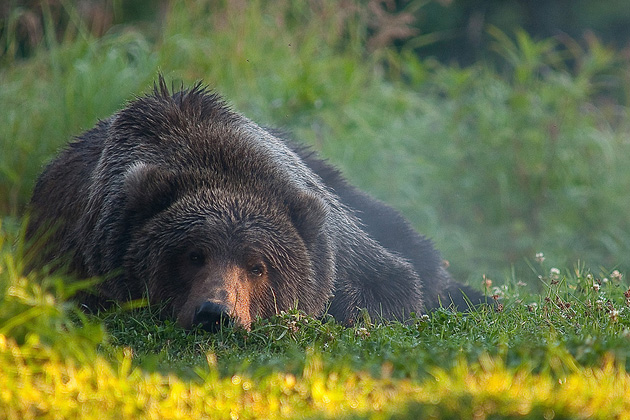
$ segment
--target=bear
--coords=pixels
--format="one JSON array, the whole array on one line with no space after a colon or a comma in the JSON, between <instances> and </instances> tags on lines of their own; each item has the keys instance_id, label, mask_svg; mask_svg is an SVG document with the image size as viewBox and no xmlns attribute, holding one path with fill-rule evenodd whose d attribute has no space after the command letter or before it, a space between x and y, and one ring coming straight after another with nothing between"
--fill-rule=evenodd
<instances>
[{"instance_id":1,"label":"bear","mask_svg":"<svg viewBox=\"0 0 630 420\"><path fill-rule=\"evenodd\" d=\"M364 310L374 319L403 321L443 305L464 310L485 300L481 293L452 280L431 240L415 231L401 213L348 183L338 170L311 150L270 129L265 129L232 109L222 97L199 82L190 88L169 89L161 74L149 94L130 101L126 107L76 138L49 163L38 178L31 197L26 238L40 245L36 266L61 268L80 278L101 277L92 294L83 293L79 299L89 308L146 297L184 328L199 326L211 332L231 323L249 329L253 321L295 308L316 318L327 313L343 324L352 325Z\"/></svg>"}]
</instances>

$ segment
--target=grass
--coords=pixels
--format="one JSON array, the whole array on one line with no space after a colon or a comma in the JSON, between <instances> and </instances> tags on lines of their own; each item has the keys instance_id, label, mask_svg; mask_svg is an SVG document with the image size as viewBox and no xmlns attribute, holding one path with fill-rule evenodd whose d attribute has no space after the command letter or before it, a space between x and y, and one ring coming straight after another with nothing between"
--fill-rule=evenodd
<instances>
[{"instance_id":1,"label":"grass","mask_svg":"<svg viewBox=\"0 0 630 420\"><path fill-rule=\"evenodd\" d=\"M564 48L553 40L533 41L522 32L510 37L493 29L499 65L480 64L466 69L445 66L388 48L367 52L369 13L357 3L341 14L332 0L310 5L299 2L201 2L172 2L162 29L148 34L131 25L116 27L98 40L73 20L60 41L49 35L31 57L20 59L7 54L0 58L0 369L0 417L13 418L469 418L628 418L630 318L628 270L630 169L625 163L630 116L622 92L627 73L619 56L594 40ZM328 318L314 319L294 311L254 323L251 332L229 327L213 335L198 330L184 331L149 307L119 308L97 315L84 314L70 299L77 284L54 274L25 272L28 257L22 239L22 217L34 180L44 164L72 137L123 106L126 100L149 89L159 70L177 86L201 79L224 94L238 110L260 123L286 128L341 167L354 182L404 211L420 231L435 239L457 277L500 298L500 310L480 308L464 314L442 309L402 324L365 319L353 328L344 328ZM3 45L12 43L11 33L4 33Z\"/></svg>"},{"instance_id":2,"label":"grass","mask_svg":"<svg viewBox=\"0 0 630 420\"><path fill-rule=\"evenodd\" d=\"M628 415L630 316L627 281L617 271L596 277L584 269L566 273L539 262L539 275L530 279L541 283L544 293L534 294L523 284L488 285L490 293L501 295L501 310L483 307L465 314L441 309L403 324L396 322L374 322L368 319L349 329L328 318L316 319L294 312L255 322L250 331L227 327L216 334L183 330L170 321L158 319L154 307L117 308L97 316L83 314L66 301L66 283L56 283L53 278L22 277L14 249L6 244L15 240L3 232L0 272L0 373L3 385L0 395L0 410L4 418L93 418L97 412L99 418L211 418L230 416L241 418L417 418L422 415L431 418L548 418L623 418Z\"/></svg>"},{"instance_id":3,"label":"grass","mask_svg":"<svg viewBox=\"0 0 630 420\"><path fill-rule=\"evenodd\" d=\"M279 370L297 375L305 369L305 356L316 350L326 366L345 366L355 370L366 370L375 377L381 375L383 362L392 365L391 375L398 378L425 379L436 366L446 370L451 369L459 358L473 364L485 355L498 358L508 367L517 368L529 365L560 376L569 372L574 364L595 367L612 354L619 361L630 360L627 345L630 338L627 287L617 280L610 280L594 292L592 284L599 284L600 279L573 275L558 277L558 284L548 286L545 295L536 295L510 288L506 289L502 311L482 307L470 313L459 313L441 309L407 324L395 322L366 322L353 328L344 328L330 319L313 319L297 313L290 313L255 323L251 331L227 329L216 335L208 335L199 331L185 334L173 324L157 322L148 309L129 317L114 313L104 319L114 348L133 347L137 363L150 369L167 366L184 374L191 365L204 365L208 349L221 361L221 374L228 375L247 373L251 375L268 374Z\"/></svg>"},{"instance_id":4,"label":"grass","mask_svg":"<svg viewBox=\"0 0 630 420\"><path fill-rule=\"evenodd\" d=\"M207 361L208 371L199 381L189 382L172 375L149 374L133 367L130 352L124 353L116 370L109 362L99 357L90 365L77 366L61 361L34 342L19 347L3 338L0 342L0 364L11 369L3 371L2 377L5 390L0 398L4 405L0 410L6 418L94 418L96 412L100 418L294 418L554 418L625 418L629 408L630 376L608 359L600 369L577 368L559 381L548 374L534 374L524 369L517 370L507 369L500 360L484 357L480 363L471 366L461 361L451 370L434 369L430 380L418 381L390 378L391 365L383 364L381 377L341 368L326 370L316 352L307 357L304 371L297 377L290 373L277 373L258 378L247 375L220 376L216 368L216 359L210 354Z\"/></svg>"}]
</instances>

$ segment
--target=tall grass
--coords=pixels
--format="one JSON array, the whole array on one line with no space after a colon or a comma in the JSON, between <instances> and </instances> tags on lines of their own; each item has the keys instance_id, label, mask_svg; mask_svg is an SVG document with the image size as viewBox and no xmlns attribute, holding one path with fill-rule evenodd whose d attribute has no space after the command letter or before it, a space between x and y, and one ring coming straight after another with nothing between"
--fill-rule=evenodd
<instances>
[{"instance_id":1,"label":"tall grass","mask_svg":"<svg viewBox=\"0 0 630 420\"><path fill-rule=\"evenodd\" d=\"M0 222L0 336L9 337L19 345L37 342L52 349L63 357L69 357L88 362L95 354L95 346L104 340L104 329L102 324L80 312L74 303L68 300L75 291L76 287L88 287L87 282L71 285L67 284L62 277L33 272L27 273L28 257L25 250L25 243L21 233L13 228L6 229Z\"/></svg>"},{"instance_id":2,"label":"tall grass","mask_svg":"<svg viewBox=\"0 0 630 420\"><path fill-rule=\"evenodd\" d=\"M70 34L58 43L52 36L27 61L5 60L0 73L0 188L0 211L15 217L22 213L35 178L44 164L67 140L124 105L125 101L149 89L159 70L177 87L201 80L213 87L249 117L264 124L290 129L294 137L311 145L344 169L352 181L402 210L418 228L436 241L458 278L480 283L483 273L500 280L514 267L518 274L529 273L526 262L541 250L559 266L570 267L577 259L593 265L627 269L626 256L630 248L628 217L630 171L623 161L628 152L627 134L630 122L626 105L615 101L615 89L623 86L624 69L618 57L593 39L584 48L575 43L566 48L552 40L536 42L520 32L514 39L495 30L496 48L505 65L497 70L481 65L465 69L446 67L386 48L367 54L367 11L352 1L341 12L332 0L317 3L273 2L172 2L160 36L154 42L132 27L115 27L104 38L94 39L87 30L67 28Z\"/></svg>"}]
</instances>

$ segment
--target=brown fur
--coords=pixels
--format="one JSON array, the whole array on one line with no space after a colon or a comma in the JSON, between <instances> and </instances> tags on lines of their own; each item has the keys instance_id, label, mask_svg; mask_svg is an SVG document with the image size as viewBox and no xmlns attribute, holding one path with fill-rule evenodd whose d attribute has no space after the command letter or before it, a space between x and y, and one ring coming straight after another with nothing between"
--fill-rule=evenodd
<instances>
[{"instance_id":1,"label":"brown fur","mask_svg":"<svg viewBox=\"0 0 630 420\"><path fill-rule=\"evenodd\" d=\"M230 110L219 97L198 86L171 95L162 79L153 94L136 100L71 143L42 173L34 190L31 203L32 217L27 234L32 238L48 226L56 225L41 263L66 259L70 270L81 277L106 276L97 293L99 301L135 299L148 292L150 301L165 303L166 312L186 328L198 322L212 330L225 316L248 328L256 317L265 317L295 307L315 316L327 311L344 323L351 323L363 307L373 316L398 319L451 302L465 309L466 305L462 291L474 302L481 301L481 295L454 282L442 265L442 258L427 239L415 232L397 211L349 185L336 170L313 154Z\"/></svg>"}]
</instances>

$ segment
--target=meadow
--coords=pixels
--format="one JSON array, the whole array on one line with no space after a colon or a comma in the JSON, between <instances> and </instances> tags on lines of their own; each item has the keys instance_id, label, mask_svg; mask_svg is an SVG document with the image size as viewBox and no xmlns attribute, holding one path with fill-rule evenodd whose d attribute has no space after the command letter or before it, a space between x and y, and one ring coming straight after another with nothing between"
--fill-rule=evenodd
<instances>
[{"instance_id":1,"label":"meadow","mask_svg":"<svg viewBox=\"0 0 630 420\"><path fill-rule=\"evenodd\" d=\"M392 45L372 46L369 11L356 1L340 12L335 1L305 2L169 2L159 27L120 23L96 38L66 1L67 23L60 28L44 10L45 32L40 45L24 57L11 30L19 10L3 25L0 67L0 418L65 418L630 418L630 284L626 277L630 244L630 167L626 162L630 146L630 76L627 58L591 37L580 40L532 39L525 32L504 33L490 26L495 42L492 60L464 68L444 64ZM263 125L283 128L341 168L351 181L402 211L444 254L455 277L497 299L501 304L461 313L446 308L417 316L406 324L365 319L349 329L326 317L317 320L294 311L256 322L250 331L228 327L216 334L183 330L140 301L96 315L83 313L70 297L99 279L75 281L53 273L25 271L31 254L22 237L26 207L35 179L45 164L71 138L117 110L136 95L149 92L159 72L176 87L202 82L224 96L234 108Z\"/></svg>"}]
</instances>

